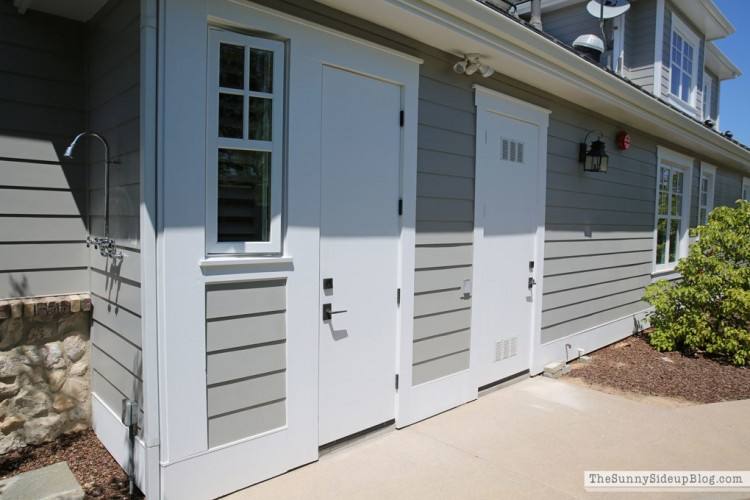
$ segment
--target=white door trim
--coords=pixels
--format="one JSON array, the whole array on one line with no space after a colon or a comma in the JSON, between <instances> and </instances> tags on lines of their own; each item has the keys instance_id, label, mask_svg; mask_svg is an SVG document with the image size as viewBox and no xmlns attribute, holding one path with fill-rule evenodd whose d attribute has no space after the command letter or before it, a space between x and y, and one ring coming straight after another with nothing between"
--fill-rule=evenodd
<instances>
[{"instance_id":1,"label":"white door trim","mask_svg":"<svg viewBox=\"0 0 750 500\"><path fill-rule=\"evenodd\" d=\"M416 200L417 121L419 61L412 57L252 3L227 0L185 0L170 2L160 1L165 26L160 35L161 65L160 103L159 208L162 234L158 242L158 277L163 286L158 292L161 492L169 498L214 498L318 458L317 342L319 310L320 140L314 136L320 117L320 77L323 63L375 76L403 86L402 196L404 201L403 229L401 233L399 281L402 291L398 337L400 345L413 338L414 227ZM206 61L209 25L241 31L271 33L288 41L287 150L285 233L281 263L252 266L245 265L254 257L224 259L240 265L205 268L205 215L202 200L205 195ZM296 339L297 348L287 347L287 381L305 379L304 384L289 383L287 390L287 425L283 428L209 449L207 441L205 309L205 284L211 282L246 281L287 277L287 342Z\"/></svg>"},{"instance_id":2,"label":"white door trim","mask_svg":"<svg viewBox=\"0 0 750 500\"><path fill-rule=\"evenodd\" d=\"M490 112L535 125L538 129L538 168L543 174L538 176L537 193L538 204L534 219L537 225L534 246L534 277L536 284L533 290L533 308L531 324L531 338L528 363L530 371L534 365L541 342L542 307L544 262L547 154L547 141L550 111L544 108L478 85L474 85L475 97L475 105L477 109L477 122L476 151L480 151L480 142L484 145L484 138L477 132L484 128L484 111ZM477 335L471 335L471 352L475 353L479 348ZM474 234L474 245L481 236L481 230L475 223ZM474 311L472 311L472 332L476 331L476 326L479 322ZM471 372L476 371L476 357L471 355Z\"/></svg>"}]
</instances>

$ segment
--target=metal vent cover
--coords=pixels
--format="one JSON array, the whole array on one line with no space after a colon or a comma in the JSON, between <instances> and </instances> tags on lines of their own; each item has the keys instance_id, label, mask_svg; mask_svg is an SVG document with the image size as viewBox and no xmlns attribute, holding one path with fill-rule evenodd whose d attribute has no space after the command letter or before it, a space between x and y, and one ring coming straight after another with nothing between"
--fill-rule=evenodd
<instances>
[{"instance_id":1,"label":"metal vent cover","mask_svg":"<svg viewBox=\"0 0 750 500\"><path fill-rule=\"evenodd\" d=\"M518 337L510 337L512 338L501 339L496 342L495 357L495 361L501 361L517 355L518 347Z\"/></svg>"}]
</instances>

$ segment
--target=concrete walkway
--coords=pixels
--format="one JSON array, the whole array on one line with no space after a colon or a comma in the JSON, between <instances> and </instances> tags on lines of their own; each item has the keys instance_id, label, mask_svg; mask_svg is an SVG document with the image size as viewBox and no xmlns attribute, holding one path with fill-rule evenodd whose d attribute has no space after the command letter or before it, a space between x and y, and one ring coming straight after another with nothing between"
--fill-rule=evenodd
<instances>
[{"instance_id":1,"label":"concrete walkway","mask_svg":"<svg viewBox=\"0 0 750 500\"><path fill-rule=\"evenodd\" d=\"M695 406L675 405L646 400L640 401L593 390L566 382L536 377L482 396L476 401L401 430L385 430L344 445L323 455L319 461L234 494L231 499L386 499L476 499L657 498L654 493L587 493L583 487L583 471L609 469L640 470L750 470L750 400ZM750 493L730 494L663 493L660 498L750 498Z\"/></svg>"}]
</instances>

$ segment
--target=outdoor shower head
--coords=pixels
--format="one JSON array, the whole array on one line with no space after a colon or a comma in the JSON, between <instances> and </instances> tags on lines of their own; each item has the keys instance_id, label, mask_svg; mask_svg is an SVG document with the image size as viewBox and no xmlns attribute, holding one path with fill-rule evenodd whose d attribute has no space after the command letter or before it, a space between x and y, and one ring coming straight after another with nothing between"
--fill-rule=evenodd
<instances>
[{"instance_id":1,"label":"outdoor shower head","mask_svg":"<svg viewBox=\"0 0 750 500\"><path fill-rule=\"evenodd\" d=\"M73 151L77 144L81 138L88 135L99 139L103 143L105 148L105 153L108 149L108 145L106 141L102 136L96 133L92 132L85 131L78 134L66 149L63 156L66 158L71 159L73 158Z\"/></svg>"}]
</instances>

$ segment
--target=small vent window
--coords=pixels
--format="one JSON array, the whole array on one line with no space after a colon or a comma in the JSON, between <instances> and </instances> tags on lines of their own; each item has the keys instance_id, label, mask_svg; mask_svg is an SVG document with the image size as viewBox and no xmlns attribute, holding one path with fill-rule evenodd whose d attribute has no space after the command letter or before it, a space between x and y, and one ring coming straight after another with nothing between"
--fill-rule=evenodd
<instances>
[{"instance_id":1,"label":"small vent window","mask_svg":"<svg viewBox=\"0 0 750 500\"><path fill-rule=\"evenodd\" d=\"M517 163L524 163L524 143L508 139L503 138L502 141L501 156L502 160Z\"/></svg>"}]
</instances>

